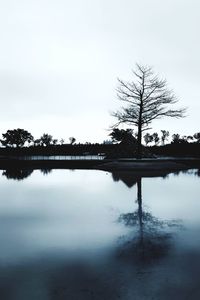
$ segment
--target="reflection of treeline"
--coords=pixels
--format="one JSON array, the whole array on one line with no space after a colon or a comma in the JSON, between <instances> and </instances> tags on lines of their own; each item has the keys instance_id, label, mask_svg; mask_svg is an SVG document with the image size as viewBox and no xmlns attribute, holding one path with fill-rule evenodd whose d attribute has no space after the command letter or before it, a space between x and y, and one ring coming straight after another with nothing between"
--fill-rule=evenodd
<instances>
[{"instance_id":1,"label":"reflection of treeline","mask_svg":"<svg viewBox=\"0 0 200 300\"><path fill-rule=\"evenodd\" d=\"M6 177L8 179L21 180L23 180L27 178L32 174L33 170L21 169L11 168L9 169L8 169L4 171L3 171L2 175Z\"/></svg>"},{"instance_id":2,"label":"reflection of treeline","mask_svg":"<svg viewBox=\"0 0 200 300\"><path fill-rule=\"evenodd\" d=\"M17 181L23 180L27 178L32 174L34 170L32 169L28 169L12 168L8 168L2 172L2 176L4 176L8 179L19 180ZM42 168L44 169L40 169L40 171L43 175L47 175L52 172L52 169L46 168Z\"/></svg>"}]
</instances>

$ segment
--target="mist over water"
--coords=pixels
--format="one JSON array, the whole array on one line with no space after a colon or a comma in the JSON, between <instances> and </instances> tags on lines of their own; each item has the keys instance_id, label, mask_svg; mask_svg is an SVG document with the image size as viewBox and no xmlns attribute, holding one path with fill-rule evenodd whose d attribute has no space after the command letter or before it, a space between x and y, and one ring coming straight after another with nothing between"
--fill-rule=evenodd
<instances>
[{"instance_id":1,"label":"mist over water","mask_svg":"<svg viewBox=\"0 0 200 300\"><path fill-rule=\"evenodd\" d=\"M0 203L0 298L7 300L39 299L43 300L50 299L124 299L198 299L200 295L199 285L200 265L200 220L199 216L200 206L199 196L200 192L199 178L197 170L166 175L162 177L144 177L128 172L107 173L102 171L89 170L18 170L13 173L8 170L2 172L0 179L1 198Z\"/></svg>"}]
</instances>

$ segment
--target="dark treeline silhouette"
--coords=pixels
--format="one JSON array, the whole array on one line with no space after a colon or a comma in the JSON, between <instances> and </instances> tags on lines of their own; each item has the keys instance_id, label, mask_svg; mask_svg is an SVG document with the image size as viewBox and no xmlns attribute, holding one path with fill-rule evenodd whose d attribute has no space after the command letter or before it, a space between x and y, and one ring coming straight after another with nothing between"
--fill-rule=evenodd
<instances>
[{"instance_id":1,"label":"dark treeline silhouette","mask_svg":"<svg viewBox=\"0 0 200 300\"><path fill-rule=\"evenodd\" d=\"M172 156L183 157L183 156L190 157L188 156L200 157L200 132L194 133L196 134L185 136L187 135L174 134L170 135L169 131L165 130L161 130L160 134L156 132L151 134L147 132L144 136L144 141L146 146L142 145L142 156L145 157L154 157L154 159L157 155L166 156ZM137 135L130 128L126 129L127 130L115 128L109 135L114 143L118 143L119 146L114 156L113 154L109 157L137 157ZM170 137L171 141L170 144L166 144Z\"/></svg>"},{"instance_id":2,"label":"dark treeline silhouette","mask_svg":"<svg viewBox=\"0 0 200 300\"><path fill-rule=\"evenodd\" d=\"M0 156L28 156L39 155L44 156L67 155L76 156L97 155L101 154L108 158L132 158L137 157L137 134L134 134L133 130L129 128L127 129L122 129L116 128L111 131L108 137L112 138L110 142L98 143L93 143L77 144L74 137L69 137L69 143L65 144L63 139L61 139L58 145L58 141L48 134L43 134L40 139L35 139L31 133L23 129L17 129L9 130L3 134L3 138L0 143L4 146L0 148ZM175 156L179 157L188 156L200 157L200 132L187 136L182 136L179 134L172 134L171 138L168 130L161 130L160 134L155 132L151 134L147 132L144 136L144 141L146 146L142 145L142 157L156 157L153 155L170 156ZM170 137L171 141L170 144L166 144Z\"/></svg>"},{"instance_id":3,"label":"dark treeline silhouette","mask_svg":"<svg viewBox=\"0 0 200 300\"><path fill-rule=\"evenodd\" d=\"M47 133L44 133L39 139L35 139L31 133L26 130L20 128L16 128L18 129L7 130L7 132L2 134L3 139L0 139L1 144L5 147L20 148L24 146L45 146L56 145L58 144L63 145L64 143L64 138L59 141L58 140L53 138L53 136ZM75 143L76 139L74 137L70 137L69 139L70 143L71 144Z\"/></svg>"},{"instance_id":4,"label":"dark treeline silhouette","mask_svg":"<svg viewBox=\"0 0 200 300\"><path fill-rule=\"evenodd\" d=\"M159 156L164 156L187 157L200 157L200 132L198 132L192 135L181 135L177 133L171 135L171 142L169 143L165 143L169 140L170 136L170 135L169 131L165 130L161 130L161 134L156 133L156 132L152 134L148 133L145 134L144 139L147 149L152 153Z\"/></svg>"},{"instance_id":5,"label":"dark treeline silhouette","mask_svg":"<svg viewBox=\"0 0 200 300\"><path fill-rule=\"evenodd\" d=\"M144 141L147 147L149 144L160 145L164 145L167 143L165 142L169 140L170 135L169 131L165 130L161 130L161 135L158 135L160 134L156 132L152 134L151 134L147 132L144 136ZM179 144L196 143L200 143L200 132L198 132L192 135L181 135L177 133L171 135L171 144Z\"/></svg>"}]
</instances>

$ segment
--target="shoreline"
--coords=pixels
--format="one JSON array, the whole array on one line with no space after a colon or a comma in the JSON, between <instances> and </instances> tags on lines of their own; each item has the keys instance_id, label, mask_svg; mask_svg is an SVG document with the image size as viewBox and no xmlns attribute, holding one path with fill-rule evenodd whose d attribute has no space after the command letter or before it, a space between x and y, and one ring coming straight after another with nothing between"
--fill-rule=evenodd
<instances>
[{"instance_id":1,"label":"shoreline","mask_svg":"<svg viewBox=\"0 0 200 300\"><path fill-rule=\"evenodd\" d=\"M93 159L81 160L76 159L68 160L50 160L46 159L42 160L33 160L13 159L5 158L0 160L0 170L11 169L41 169L45 168L50 169L97 169L107 171L123 170L130 171L159 171L170 170L174 171L179 170L184 170L194 168L200 168L200 158L185 157L183 158L171 158L168 157L164 158L154 158L132 159L127 159L123 158L119 159L111 159L97 160Z\"/></svg>"}]
</instances>

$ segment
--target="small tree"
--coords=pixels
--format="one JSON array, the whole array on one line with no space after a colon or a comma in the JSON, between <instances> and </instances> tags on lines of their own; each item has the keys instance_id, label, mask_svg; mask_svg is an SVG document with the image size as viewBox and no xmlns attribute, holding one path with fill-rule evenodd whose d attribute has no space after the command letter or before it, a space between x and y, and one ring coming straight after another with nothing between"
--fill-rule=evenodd
<instances>
[{"instance_id":1,"label":"small tree","mask_svg":"<svg viewBox=\"0 0 200 300\"><path fill-rule=\"evenodd\" d=\"M154 145L158 145L160 140L159 135L158 137L158 133L154 133L152 134L153 142L156 144Z\"/></svg>"},{"instance_id":2,"label":"small tree","mask_svg":"<svg viewBox=\"0 0 200 300\"><path fill-rule=\"evenodd\" d=\"M18 129L11 130L7 130L7 132L3 134L2 133L3 139L4 140L1 140L2 145L7 147L11 146L12 148L13 146L18 148L19 147L23 147L26 142L30 144L33 140L33 136L27 131L23 129L18 128Z\"/></svg>"},{"instance_id":3,"label":"small tree","mask_svg":"<svg viewBox=\"0 0 200 300\"><path fill-rule=\"evenodd\" d=\"M35 139L34 142L34 146L41 146L41 139Z\"/></svg>"},{"instance_id":4,"label":"small tree","mask_svg":"<svg viewBox=\"0 0 200 300\"><path fill-rule=\"evenodd\" d=\"M200 143L200 132L198 132L193 135L195 136L193 136L197 143Z\"/></svg>"},{"instance_id":5,"label":"small tree","mask_svg":"<svg viewBox=\"0 0 200 300\"><path fill-rule=\"evenodd\" d=\"M163 130L161 130L162 136L161 137L162 145L164 145L166 140L168 140L169 135L169 131Z\"/></svg>"},{"instance_id":6,"label":"small tree","mask_svg":"<svg viewBox=\"0 0 200 300\"><path fill-rule=\"evenodd\" d=\"M190 135L188 136L187 137L187 142L189 142L193 141L194 137ZM200 135L199 134L199 136L200 136Z\"/></svg>"},{"instance_id":7,"label":"small tree","mask_svg":"<svg viewBox=\"0 0 200 300\"><path fill-rule=\"evenodd\" d=\"M52 135L48 134L46 134L44 133L40 138L41 145L45 146L43 145L47 146L51 145L53 143L53 139Z\"/></svg>"},{"instance_id":8,"label":"small tree","mask_svg":"<svg viewBox=\"0 0 200 300\"><path fill-rule=\"evenodd\" d=\"M180 134L173 134L172 137L172 143L177 143L175 144L180 143L181 139Z\"/></svg>"},{"instance_id":9,"label":"small tree","mask_svg":"<svg viewBox=\"0 0 200 300\"><path fill-rule=\"evenodd\" d=\"M111 138L113 142L122 142L122 141L131 139L132 141L133 136L133 134L132 136L133 130L131 129L125 129L127 130L122 129L114 128L112 132L109 135Z\"/></svg>"},{"instance_id":10,"label":"small tree","mask_svg":"<svg viewBox=\"0 0 200 300\"><path fill-rule=\"evenodd\" d=\"M133 71L134 79L133 81L126 82L126 81L119 79L118 80L119 85L117 90L118 94L117 95L119 100L126 103L126 106L122 107L120 111L112 113L113 116L117 118L118 122L114 126L114 127L118 126L123 123L130 125L136 126L138 132L137 137L138 143L137 156L141 158L142 152L142 135L145 130L149 129L149 126L154 119L158 119L164 117L172 117L179 118L183 117L186 109L185 108L177 109L170 108L168 107L178 102L173 92L167 88L167 84L165 80L159 79L157 75L156 77L151 67L148 67L137 64L136 67L136 71Z\"/></svg>"},{"instance_id":11,"label":"small tree","mask_svg":"<svg viewBox=\"0 0 200 300\"><path fill-rule=\"evenodd\" d=\"M181 137L181 142L184 143L188 143L188 137L185 135Z\"/></svg>"},{"instance_id":12,"label":"small tree","mask_svg":"<svg viewBox=\"0 0 200 300\"><path fill-rule=\"evenodd\" d=\"M57 145L58 141L57 139L53 139L52 142L53 145Z\"/></svg>"},{"instance_id":13,"label":"small tree","mask_svg":"<svg viewBox=\"0 0 200 300\"><path fill-rule=\"evenodd\" d=\"M73 137L70 137L69 140L71 145L73 145L76 141L77 140Z\"/></svg>"},{"instance_id":14,"label":"small tree","mask_svg":"<svg viewBox=\"0 0 200 300\"><path fill-rule=\"evenodd\" d=\"M147 145L153 141L153 136L151 134L147 133L144 135L144 139L146 146L149 146Z\"/></svg>"}]
</instances>

